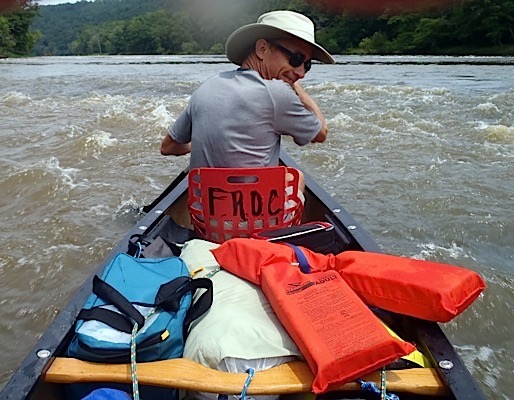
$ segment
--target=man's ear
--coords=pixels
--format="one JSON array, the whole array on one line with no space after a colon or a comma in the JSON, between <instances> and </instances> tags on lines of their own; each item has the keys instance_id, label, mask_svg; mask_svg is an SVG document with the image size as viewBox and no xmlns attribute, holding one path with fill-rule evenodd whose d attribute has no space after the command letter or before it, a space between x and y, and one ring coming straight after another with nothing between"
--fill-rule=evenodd
<instances>
[{"instance_id":1,"label":"man's ear","mask_svg":"<svg viewBox=\"0 0 514 400\"><path fill-rule=\"evenodd\" d=\"M255 52L258 58L262 60L264 57L267 51L269 51L269 46L268 42L264 39L258 39L255 44Z\"/></svg>"}]
</instances>

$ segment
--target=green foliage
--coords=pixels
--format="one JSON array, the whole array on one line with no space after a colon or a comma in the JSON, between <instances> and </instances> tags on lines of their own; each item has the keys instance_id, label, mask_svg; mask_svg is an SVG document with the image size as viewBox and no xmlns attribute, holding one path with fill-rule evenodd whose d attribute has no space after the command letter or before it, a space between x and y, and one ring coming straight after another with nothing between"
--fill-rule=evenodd
<instances>
[{"instance_id":1,"label":"green foliage","mask_svg":"<svg viewBox=\"0 0 514 400\"><path fill-rule=\"evenodd\" d=\"M207 53L214 55L219 54L223 54L224 52L224 44L218 42L218 43L213 44L209 50L209 52Z\"/></svg>"},{"instance_id":2,"label":"green foliage","mask_svg":"<svg viewBox=\"0 0 514 400\"><path fill-rule=\"evenodd\" d=\"M14 36L10 34L10 23L7 17L0 15L0 47L1 51L0 55L5 56L11 52L10 50L13 49L16 43Z\"/></svg>"},{"instance_id":3,"label":"green foliage","mask_svg":"<svg viewBox=\"0 0 514 400\"><path fill-rule=\"evenodd\" d=\"M33 49L35 55L104 54L223 54L225 41L232 31L245 24L254 22L261 13L278 9L288 9L307 14L316 24L318 42L334 54L495 54L512 55L514 46L514 0L455 0L450 7L394 15L370 16L342 14L331 14L303 0L102 0L39 7L41 18L36 19L38 7L31 5L30 0L17 0L22 3L28 1L20 15L8 14L0 16L0 55L27 54ZM31 22L33 31L26 29Z\"/></svg>"},{"instance_id":4,"label":"green foliage","mask_svg":"<svg viewBox=\"0 0 514 400\"><path fill-rule=\"evenodd\" d=\"M194 41L190 32L187 27L190 23L185 14L174 14L164 10L159 10L138 16L126 21L109 22L98 26L88 26L82 29L77 39L71 43L71 53L80 55L87 54L180 54L185 52L184 47L187 43L186 48L192 51L193 49L200 50L197 44L193 46Z\"/></svg>"},{"instance_id":5,"label":"green foliage","mask_svg":"<svg viewBox=\"0 0 514 400\"><path fill-rule=\"evenodd\" d=\"M10 11L0 16L0 57L8 57L29 55L34 47L34 43L40 38L40 32L30 31L31 22L38 16L38 6L33 4L29 1L18 1L18 7L10 9Z\"/></svg>"},{"instance_id":6,"label":"green foliage","mask_svg":"<svg viewBox=\"0 0 514 400\"><path fill-rule=\"evenodd\" d=\"M510 0L475 0L468 3L464 3L453 11L457 23L462 23L465 28L463 32L468 37L480 46L510 44L514 44L514 1ZM475 18L468 18L471 14ZM454 27L459 27L456 23Z\"/></svg>"},{"instance_id":7,"label":"green foliage","mask_svg":"<svg viewBox=\"0 0 514 400\"><path fill-rule=\"evenodd\" d=\"M514 45L514 0L470 0L462 2L443 12L419 13L399 15L386 18L387 24L372 35L362 40L356 51L367 54L478 54L485 55L489 54L512 55L512 45Z\"/></svg>"},{"instance_id":8,"label":"green foliage","mask_svg":"<svg viewBox=\"0 0 514 400\"><path fill-rule=\"evenodd\" d=\"M375 32L372 36L364 38L358 45L359 53L366 54L385 54L389 53L390 44L386 35L382 32Z\"/></svg>"},{"instance_id":9,"label":"green foliage","mask_svg":"<svg viewBox=\"0 0 514 400\"><path fill-rule=\"evenodd\" d=\"M33 28L42 32L41 40L35 44L34 53L37 55L65 55L74 54L72 43L77 40L82 31L92 26L98 26L119 21L126 21L149 12L160 10L171 10L177 8L183 0L98 0L94 1L82 1L71 4L70 3L40 7L40 13L41 17L34 22Z\"/></svg>"}]
</instances>

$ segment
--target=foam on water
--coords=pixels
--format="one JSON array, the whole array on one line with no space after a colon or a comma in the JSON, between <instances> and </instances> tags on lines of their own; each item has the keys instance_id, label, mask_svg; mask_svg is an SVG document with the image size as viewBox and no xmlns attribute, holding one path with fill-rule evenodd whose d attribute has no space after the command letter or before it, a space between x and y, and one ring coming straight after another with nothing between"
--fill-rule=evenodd
<instances>
[{"instance_id":1,"label":"foam on water","mask_svg":"<svg viewBox=\"0 0 514 400\"><path fill-rule=\"evenodd\" d=\"M155 122L155 124L163 128L167 128L167 127L171 126L175 119L170 112L169 112L164 104L158 104L156 108L150 113L150 115Z\"/></svg>"},{"instance_id":2,"label":"foam on water","mask_svg":"<svg viewBox=\"0 0 514 400\"><path fill-rule=\"evenodd\" d=\"M3 106L11 108L16 108L16 107L28 105L32 100L30 97L20 92L8 92L0 96L0 107Z\"/></svg>"},{"instance_id":3,"label":"foam on water","mask_svg":"<svg viewBox=\"0 0 514 400\"><path fill-rule=\"evenodd\" d=\"M463 258L470 258L470 255L464 250L465 249L453 241L448 248L434 243L421 243L417 246L422 250L419 254L415 254L411 255L411 257L423 260L430 260L446 258L449 259L454 259L456 262L461 263Z\"/></svg>"},{"instance_id":4,"label":"foam on water","mask_svg":"<svg viewBox=\"0 0 514 400\"><path fill-rule=\"evenodd\" d=\"M496 125L490 125L483 128L483 130L486 135L487 140L493 143L498 143L509 144L514 145L514 126ZM511 148L514 149L514 147Z\"/></svg>"},{"instance_id":5,"label":"foam on water","mask_svg":"<svg viewBox=\"0 0 514 400\"><path fill-rule=\"evenodd\" d=\"M84 142L84 146L86 150L91 149L93 157L97 158L102 151L104 149L108 147L116 146L119 141L115 138L113 138L109 132L102 131L98 130L94 130L92 134L86 137Z\"/></svg>"},{"instance_id":6,"label":"foam on water","mask_svg":"<svg viewBox=\"0 0 514 400\"><path fill-rule=\"evenodd\" d=\"M68 168L62 167L56 157L51 156L43 160L36 162L33 166L25 168L12 167L5 170L7 172L5 176L0 182L3 194L3 211L14 210L14 215L23 215L27 213L31 213L31 209L35 204L31 206L31 202L41 205L48 201L65 196L73 189L85 183L77 181L77 176L81 170L77 168Z\"/></svg>"},{"instance_id":7,"label":"foam on water","mask_svg":"<svg viewBox=\"0 0 514 400\"><path fill-rule=\"evenodd\" d=\"M488 346L466 346L456 346L467 367L475 374L483 376L483 383L490 393L495 395L489 398L510 400L512 398L510 394L499 392L498 388L502 387L510 378L506 376L503 370L500 366L504 364L511 356L506 348L492 348Z\"/></svg>"},{"instance_id":8,"label":"foam on water","mask_svg":"<svg viewBox=\"0 0 514 400\"><path fill-rule=\"evenodd\" d=\"M75 187L78 185L75 181L77 175L80 171L80 169L71 167L66 168L61 166L58 159L55 157L51 157L47 160L43 160L42 163L45 169L53 174L53 176L57 177L59 181L73 189Z\"/></svg>"},{"instance_id":9,"label":"foam on water","mask_svg":"<svg viewBox=\"0 0 514 400\"><path fill-rule=\"evenodd\" d=\"M483 114L485 116L490 117L494 117L499 116L501 112L497 105L491 102L486 102L488 103L482 103L477 105L474 109L476 111Z\"/></svg>"},{"instance_id":10,"label":"foam on water","mask_svg":"<svg viewBox=\"0 0 514 400\"><path fill-rule=\"evenodd\" d=\"M133 196L129 196L128 198L123 198L118 205L113 215L113 219L121 215L127 214L131 214L131 216L134 212L139 213L141 207L137 201Z\"/></svg>"}]
</instances>

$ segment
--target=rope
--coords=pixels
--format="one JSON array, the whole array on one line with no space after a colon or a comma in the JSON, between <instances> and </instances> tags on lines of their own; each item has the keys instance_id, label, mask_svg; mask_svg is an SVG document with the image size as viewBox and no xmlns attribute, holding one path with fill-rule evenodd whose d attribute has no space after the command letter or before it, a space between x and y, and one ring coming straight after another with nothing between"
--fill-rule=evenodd
<instances>
[{"instance_id":1,"label":"rope","mask_svg":"<svg viewBox=\"0 0 514 400\"><path fill-rule=\"evenodd\" d=\"M255 369L251 368L249 368L244 372L248 373L248 377L246 379L241 393L239 396L239 400L246 400L247 398L247 391L251 382L254 377L255 373ZM225 394L219 394L217 398L217 400L228 400L229 396Z\"/></svg>"},{"instance_id":2,"label":"rope","mask_svg":"<svg viewBox=\"0 0 514 400\"><path fill-rule=\"evenodd\" d=\"M140 400L139 395L139 390L137 374L136 357L137 354L136 349L136 339L139 326L137 322L135 322L134 326L131 333L130 355L131 369L132 388L133 396L133 400ZM152 308L149 312L145 317L145 321L156 312L156 308Z\"/></svg>"},{"instance_id":3,"label":"rope","mask_svg":"<svg viewBox=\"0 0 514 400\"><path fill-rule=\"evenodd\" d=\"M255 374L255 370L253 368L249 368L244 372L248 373L248 376L243 387L243 389L240 396L240 400L246 400L246 396L248 388Z\"/></svg>"},{"instance_id":4,"label":"rope","mask_svg":"<svg viewBox=\"0 0 514 400\"><path fill-rule=\"evenodd\" d=\"M133 400L139 400L139 391L137 374L136 363L136 338L138 327L137 321L134 325L131 335L130 355L131 367L132 388L133 396Z\"/></svg>"},{"instance_id":5,"label":"rope","mask_svg":"<svg viewBox=\"0 0 514 400\"><path fill-rule=\"evenodd\" d=\"M385 368L382 368L381 373L381 380L380 384L381 396L381 400L385 400L387 396L386 389L386 372Z\"/></svg>"},{"instance_id":6,"label":"rope","mask_svg":"<svg viewBox=\"0 0 514 400\"><path fill-rule=\"evenodd\" d=\"M210 278L215 275L215 274L221 270L221 267L216 267L216 268L205 275L204 278Z\"/></svg>"},{"instance_id":7,"label":"rope","mask_svg":"<svg viewBox=\"0 0 514 400\"><path fill-rule=\"evenodd\" d=\"M133 400L139 400L139 390L137 374L136 359L136 339L139 326L137 322L135 322L131 334L130 353L131 373ZM139 241L136 243L137 247L137 251L134 258L140 258L143 250L141 243Z\"/></svg>"},{"instance_id":8,"label":"rope","mask_svg":"<svg viewBox=\"0 0 514 400\"><path fill-rule=\"evenodd\" d=\"M357 381L360 385L362 390L370 392L375 394L380 395L382 400L399 400L399 397L397 395L390 393L389 394L385 392L385 380L386 382L385 374L385 370L382 370L381 377L381 388L380 390L374 382L367 382L359 378Z\"/></svg>"},{"instance_id":9,"label":"rope","mask_svg":"<svg viewBox=\"0 0 514 400\"><path fill-rule=\"evenodd\" d=\"M138 248L137 251L136 255L135 253L135 258L140 258L141 254L142 256L143 249L142 244L139 242L136 243L136 244Z\"/></svg>"}]
</instances>

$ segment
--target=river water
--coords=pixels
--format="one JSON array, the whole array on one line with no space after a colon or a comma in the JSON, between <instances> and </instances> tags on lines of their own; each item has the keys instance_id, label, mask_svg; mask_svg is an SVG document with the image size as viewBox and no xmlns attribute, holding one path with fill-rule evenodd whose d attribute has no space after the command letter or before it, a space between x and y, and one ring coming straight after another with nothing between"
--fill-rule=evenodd
<instances>
[{"instance_id":1,"label":"river water","mask_svg":"<svg viewBox=\"0 0 514 400\"><path fill-rule=\"evenodd\" d=\"M285 139L284 148L332 195L354 215L388 253L460 265L483 274L489 288L467 311L442 327L489 398L509 400L514 392L514 309L514 58L376 57L337 57L337 65L315 65L303 82L326 115L330 132L328 142L300 148ZM205 79L216 72L233 68L223 57L159 56L130 56L122 57L62 57L0 60L0 293L0 389L41 334L96 265L140 217L139 208L152 201L187 164L187 158L162 157L158 151L163 131L186 105L191 92Z\"/></svg>"}]
</instances>

